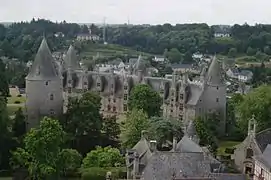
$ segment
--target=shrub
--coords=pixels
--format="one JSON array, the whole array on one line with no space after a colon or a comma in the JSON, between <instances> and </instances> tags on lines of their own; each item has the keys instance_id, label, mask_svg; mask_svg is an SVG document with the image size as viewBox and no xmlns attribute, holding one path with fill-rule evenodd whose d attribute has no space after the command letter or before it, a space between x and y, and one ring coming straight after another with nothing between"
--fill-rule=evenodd
<instances>
[{"instance_id":1,"label":"shrub","mask_svg":"<svg viewBox=\"0 0 271 180\"><path fill-rule=\"evenodd\" d=\"M125 168L108 168L92 167L93 168L84 169L82 172L81 179L84 180L89 180L93 179L98 180L104 180L107 172L111 172L112 174L112 178L113 180L122 179L126 179L126 173Z\"/></svg>"},{"instance_id":2,"label":"shrub","mask_svg":"<svg viewBox=\"0 0 271 180\"><path fill-rule=\"evenodd\" d=\"M233 154L234 152L234 148L226 148L225 151L225 153L229 154Z\"/></svg>"},{"instance_id":3,"label":"shrub","mask_svg":"<svg viewBox=\"0 0 271 180\"><path fill-rule=\"evenodd\" d=\"M20 104L22 102L18 100L17 100L13 102L16 104Z\"/></svg>"},{"instance_id":4,"label":"shrub","mask_svg":"<svg viewBox=\"0 0 271 180\"><path fill-rule=\"evenodd\" d=\"M17 97L22 97L22 95L20 94L18 94Z\"/></svg>"}]
</instances>

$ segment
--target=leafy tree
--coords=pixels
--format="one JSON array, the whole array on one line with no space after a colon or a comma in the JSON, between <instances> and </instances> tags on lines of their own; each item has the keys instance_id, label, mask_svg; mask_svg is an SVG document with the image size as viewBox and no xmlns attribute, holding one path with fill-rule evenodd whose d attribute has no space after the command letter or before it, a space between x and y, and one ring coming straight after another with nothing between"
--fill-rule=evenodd
<instances>
[{"instance_id":1,"label":"leafy tree","mask_svg":"<svg viewBox=\"0 0 271 180\"><path fill-rule=\"evenodd\" d=\"M20 138L24 135L26 134L26 122L25 115L24 115L22 110L20 107L15 113L15 118L13 120L13 133L14 137L19 138Z\"/></svg>"},{"instance_id":2,"label":"leafy tree","mask_svg":"<svg viewBox=\"0 0 271 180\"><path fill-rule=\"evenodd\" d=\"M1 59L0 60L0 80L1 78L0 85L0 96L8 97L7 96L9 95L9 91L8 80L5 72L6 70L5 71L6 67L4 63L3 63Z\"/></svg>"},{"instance_id":3,"label":"leafy tree","mask_svg":"<svg viewBox=\"0 0 271 180\"><path fill-rule=\"evenodd\" d=\"M149 117L154 116L159 116L161 110L160 110L162 103L162 99L159 94L147 85L143 84L141 84L136 86L132 89L132 90L128 103L129 109L135 109L133 108L139 109L143 109L143 111L147 113Z\"/></svg>"},{"instance_id":4,"label":"leafy tree","mask_svg":"<svg viewBox=\"0 0 271 180\"><path fill-rule=\"evenodd\" d=\"M256 50L250 47L248 47L246 53L248 54L246 55L252 56L256 54Z\"/></svg>"},{"instance_id":5,"label":"leafy tree","mask_svg":"<svg viewBox=\"0 0 271 180\"><path fill-rule=\"evenodd\" d=\"M29 173L31 178L36 179L56 178L60 175L61 165L60 166L61 160L60 155L61 151L61 147L64 142L64 132L61 126L57 120L50 119L45 117L41 122L39 129L32 129L26 136L24 140L25 145L24 149L19 148L13 153L12 164L17 166L13 168L24 167L28 168Z\"/></svg>"},{"instance_id":6,"label":"leafy tree","mask_svg":"<svg viewBox=\"0 0 271 180\"><path fill-rule=\"evenodd\" d=\"M264 53L268 55L271 55L271 51L270 46L265 46L264 49Z\"/></svg>"},{"instance_id":7,"label":"leafy tree","mask_svg":"<svg viewBox=\"0 0 271 180\"><path fill-rule=\"evenodd\" d=\"M238 116L239 117L238 122L240 123L240 127L245 134L246 134L247 130L248 120L254 115L255 115L255 119L257 123L257 130L263 130L267 128L271 127L271 123L270 120L271 116L270 112L271 102L271 97L270 93L271 89L271 86L263 85L244 96L244 100L241 102L237 108Z\"/></svg>"},{"instance_id":8,"label":"leafy tree","mask_svg":"<svg viewBox=\"0 0 271 180\"><path fill-rule=\"evenodd\" d=\"M231 57L236 57L237 53L237 49L235 48L230 48L229 53L228 51L228 56Z\"/></svg>"},{"instance_id":9,"label":"leafy tree","mask_svg":"<svg viewBox=\"0 0 271 180\"><path fill-rule=\"evenodd\" d=\"M85 92L81 98L74 97L69 100L67 111L65 115L65 120L63 123L64 130L68 133L71 139L71 147L77 150L82 154L86 153L100 143L101 132L102 124L102 118L100 113L101 99L99 95L93 92ZM83 142L84 146L80 146Z\"/></svg>"},{"instance_id":10,"label":"leafy tree","mask_svg":"<svg viewBox=\"0 0 271 180\"><path fill-rule=\"evenodd\" d=\"M92 150L91 152L87 153L87 155L83 160L82 168L101 167L119 167L123 165L124 165L124 157L121 155L119 150L115 148L110 147L110 146L103 148L98 146L96 149L97 150Z\"/></svg>"},{"instance_id":11,"label":"leafy tree","mask_svg":"<svg viewBox=\"0 0 271 180\"><path fill-rule=\"evenodd\" d=\"M169 52L167 52L167 56L170 62L173 63L179 63L183 61L183 56L178 49L174 48L172 50L171 48Z\"/></svg>"},{"instance_id":12,"label":"leafy tree","mask_svg":"<svg viewBox=\"0 0 271 180\"><path fill-rule=\"evenodd\" d=\"M142 131L148 129L150 125L146 112L145 114L143 110L141 110L133 109L127 116L127 117L124 123L123 132L123 140L122 142L124 147L130 148L132 147L140 140Z\"/></svg>"},{"instance_id":13,"label":"leafy tree","mask_svg":"<svg viewBox=\"0 0 271 180\"><path fill-rule=\"evenodd\" d=\"M195 127L198 135L200 139L200 143L199 144L203 146L208 146L210 151L213 153L216 153L217 147L218 149L217 140L212 131L206 122L203 118L198 117L198 118L195 119Z\"/></svg>"},{"instance_id":14,"label":"leafy tree","mask_svg":"<svg viewBox=\"0 0 271 180\"><path fill-rule=\"evenodd\" d=\"M117 123L117 119L116 116L110 116L112 117L107 117L103 118L102 135L103 133L104 138L103 143L104 141L103 146L107 146L109 145L114 146L112 147L118 146L119 142L119 136L121 132L120 127L121 126Z\"/></svg>"},{"instance_id":15,"label":"leafy tree","mask_svg":"<svg viewBox=\"0 0 271 180\"><path fill-rule=\"evenodd\" d=\"M60 156L61 168L62 175L66 177L69 173L73 172L73 173L77 171L78 168L80 168L82 160L82 155L78 153L79 152L73 149L64 149L60 152Z\"/></svg>"},{"instance_id":16,"label":"leafy tree","mask_svg":"<svg viewBox=\"0 0 271 180\"><path fill-rule=\"evenodd\" d=\"M9 167L9 165L10 151L13 146L12 138L12 134L10 130L10 129L12 125L7 112L7 109L5 97L1 97L0 95L0 168L3 169L8 169Z\"/></svg>"},{"instance_id":17,"label":"leafy tree","mask_svg":"<svg viewBox=\"0 0 271 180\"><path fill-rule=\"evenodd\" d=\"M150 120L150 126L147 131L150 137L153 139L157 140L159 148L161 148L162 145L168 141L172 141L173 137L180 139L183 135L183 133L181 127L182 127L181 122L173 119L170 120L162 118L163 117L152 117Z\"/></svg>"}]
</instances>

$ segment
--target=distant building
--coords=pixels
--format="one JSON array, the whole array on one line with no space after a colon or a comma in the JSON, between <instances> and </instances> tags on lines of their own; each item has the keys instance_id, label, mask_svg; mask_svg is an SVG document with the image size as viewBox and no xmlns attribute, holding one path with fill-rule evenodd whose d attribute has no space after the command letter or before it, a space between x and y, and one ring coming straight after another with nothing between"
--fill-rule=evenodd
<instances>
[{"instance_id":1,"label":"distant building","mask_svg":"<svg viewBox=\"0 0 271 180\"><path fill-rule=\"evenodd\" d=\"M271 180L271 145L269 144L261 155L255 156L252 158L255 160L254 177L255 180L257 179L262 180Z\"/></svg>"},{"instance_id":2,"label":"distant building","mask_svg":"<svg viewBox=\"0 0 271 180\"><path fill-rule=\"evenodd\" d=\"M229 77L234 79L238 79L238 81L244 82L248 82L252 80L253 76L253 73L251 71L247 70L240 70L236 68L231 68L233 69L228 69L228 71L226 71L226 75Z\"/></svg>"},{"instance_id":3,"label":"distant building","mask_svg":"<svg viewBox=\"0 0 271 180\"><path fill-rule=\"evenodd\" d=\"M262 154L267 150L269 152L270 149L268 149L267 148L270 143L271 145L271 129L267 129L258 133L256 133L256 122L254 118L254 116L250 121L249 119L248 128L248 134L244 141L235 147L234 153L232 156L233 161L234 160L235 164L240 171L251 176L252 177L255 171L255 163L258 163L259 166L259 162L253 160L256 159L261 160L259 159L268 153ZM257 172L259 168L260 167L258 167L257 168ZM267 160L269 159L264 159Z\"/></svg>"},{"instance_id":4,"label":"distant building","mask_svg":"<svg viewBox=\"0 0 271 180\"><path fill-rule=\"evenodd\" d=\"M155 62L165 62L166 60L166 58L162 57L157 57L155 56L152 60Z\"/></svg>"},{"instance_id":5,"label":"distant building","mask_svg":"<svg viewBox=\"0 0 271 180\"><path fill-rule=\"evenodd\" d=\"M100 39L100 37L99 36L88 33L84 33L86 34L78 34L77 36L77 40L80 41L99 41Z\"/></svg>"}]
</instances>

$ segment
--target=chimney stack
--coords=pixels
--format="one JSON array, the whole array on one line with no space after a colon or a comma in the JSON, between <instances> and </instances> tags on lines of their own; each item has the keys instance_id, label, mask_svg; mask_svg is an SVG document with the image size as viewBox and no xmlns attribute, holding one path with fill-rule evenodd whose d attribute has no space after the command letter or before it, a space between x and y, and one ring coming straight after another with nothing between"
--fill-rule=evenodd
<instances>
[{"instance_id":1,"label":"chimney stack","mask_svg":"<svg viewBox=\"0 0 271 180\"><path fill-rule=\"evenodd\" d=\"M142 130L141 133L141 139L148 139L147 132L146 130Z\"/></svg>"},{"instance_id":2,"label":"chimney stack","mask_svg":"<svg viewBox=\"0 0 271 180\"><path fill-rule=\"evenodd\" d=\"M156 152L157 150L157 141L155 140L151 140L150 143L150 148L151 152Z\"/></svg>"},{"instance_id":3,"label":"chimney stack","mask_svg":"<svg viewBox=\"0 0 271 180\"><path fill-rule=\"evenodd\" d=\"M175 152L177 147L177 139L178 138L174 137L173 138L172 150Z\"/></svg>"}]
</instances>

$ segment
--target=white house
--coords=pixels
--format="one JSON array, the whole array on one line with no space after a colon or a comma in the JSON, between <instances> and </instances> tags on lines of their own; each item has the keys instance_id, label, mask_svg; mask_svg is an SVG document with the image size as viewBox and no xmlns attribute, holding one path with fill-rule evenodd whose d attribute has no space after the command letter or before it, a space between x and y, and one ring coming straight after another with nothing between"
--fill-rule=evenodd
<instances>
[{"instance_id":1,"label":"white house","mask_svg":"<svg viewBox=\"0 0 271 180\"><path fill-rule=\"evenodd\" d=\"M271 180L271 145L269 144L261 155L255 156L253 158L255 162L254 175L253 180Z\"/></svg>"}]
</instances>

